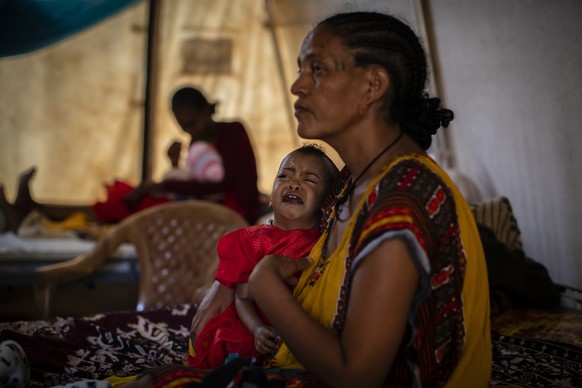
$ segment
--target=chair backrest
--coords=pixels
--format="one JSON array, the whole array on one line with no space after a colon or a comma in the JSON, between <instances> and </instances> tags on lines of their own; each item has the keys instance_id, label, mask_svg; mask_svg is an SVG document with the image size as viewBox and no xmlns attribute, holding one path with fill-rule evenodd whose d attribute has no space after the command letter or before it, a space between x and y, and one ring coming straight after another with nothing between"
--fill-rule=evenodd
<instances>
[{"instance_id":1,"label":"chair backrest","mask_svg":"<svg viewBox=\"0 0 582 388\"><path fill-rule=\"evenodd\" d=\"M213 280L218 265L217 242L226 233L248 226L246 220L236 212L224 206L208 201L188 200L162 204L139 212L125 219L98 240L94 248L89 252L69 261L36 268L35 287L34 286L36 318L45 319L51 316L55 291L59 285L89 275L99 268L115 251L122 243L131 243L135 246L140 273L137 310L141 310L182 303L199 303Z\"/></svg>"},{"instance_id":2,"label":"chair backrest","mask_svg":"<svg viewBox=\"0 0 582 388\"><path fill-rule=\"evenodd\" d=\"M136 214L123 222L118 231L125 241L134 243L139 261L140 278L137 310L150 309L172 304L200 302L206 291L213 281L218 264L216 246L219 239L227 233L248 225L242 216L228 208L209 201L188 200L159 205Z\"/></svg>"}]
</instances>

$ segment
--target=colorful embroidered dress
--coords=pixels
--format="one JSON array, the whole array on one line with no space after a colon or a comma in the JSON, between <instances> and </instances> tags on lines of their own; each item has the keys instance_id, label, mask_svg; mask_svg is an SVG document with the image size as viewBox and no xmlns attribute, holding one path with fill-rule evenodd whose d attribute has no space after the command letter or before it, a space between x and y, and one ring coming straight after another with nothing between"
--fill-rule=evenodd
<instances>
[{"instance_id":1,"label":"colorful embroidered dress","mask_svg":"<svg viewBox=\"0 0 582 388\"><path fill-rule=\"evenodd\" d=\"M261 225L244 228L230 233L220 239L217 248L220 261L215 279L232 288L238 283L246 283L255 265L266 255L277 254L293 258L300 258L308 256L310 251L320 236L320 228L289 230L285 230L269 225ZM236 353L243 357L254 357L261 361L261 356L254 347L254 338L238 317L233 302L227 309L209 321L197 338L196 343L196 357L192 353L188 359L189 365L201 369L213 369L222 365L229 354ZM267 319L259 312L265 323Z\"/></svg>"},{"instance_id":2,"label":"colorful embroidered dress","mask_svg":"<svg viewBox=\"0 0 582 388\"><path fill-rule=\"evenodd\" d=\"M329 226L311 252L314 262L303 274L295 290L295 296L306 311L330 330L341 334L345 320L351 280L359 264L382 241L395 238L407 240L412 258L420 273L420 280L408 319L407 330L386 382L385 386L448 385L457 387L486 386L489 380L492 360L489 318L489 297L485 260L477 228L468 206L453 182L431 158L423 154L412 154L397 158L384 168L381 174L371 181L348 225L338 248L326 259L321 255L336 214L332 214ZM304 369L284 343L271 363L271 368Z\"/></svg>"}]
</instances>

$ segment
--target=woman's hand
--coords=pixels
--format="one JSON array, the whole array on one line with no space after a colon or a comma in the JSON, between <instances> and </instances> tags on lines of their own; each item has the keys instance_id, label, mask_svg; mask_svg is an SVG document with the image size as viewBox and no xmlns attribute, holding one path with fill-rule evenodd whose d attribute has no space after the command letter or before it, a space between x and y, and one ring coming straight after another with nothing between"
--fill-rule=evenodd
<instances>
[{"instance_id":1,"label":"woman's hand","mask_svg":"<svg viewBox=\"0 0 582 388\"><path fill-rule=\"evenodd\" d=\"M281 339L273 328L268 326L258 326L254 333L255 343L255 347L261 354L265 356L269 356L273 355L276 350L278 345L281 341Z\"/></svg>"},{"instance_id":2,"label":"woman's hand","mask_svg":"<svg viewBox=\"0 0 582 388\"><path fill-rule=\"evenodd\" d=\"M192 322L191 326L190 337L194 347L196 343L196 338L210 319L226 309L234 299L234 290L229 288L217 281L214 282L204 298L198 307Z\"/></svg>"},{"instance_id":3,"label":"woman's hand","mask_svg":"<svg viewBox=\"0 0 582 388\"><path fill-rule=\"evenodd\" d=\"M262 259L255 267L249 280L251 295L256 295L256 292L263 292L258 289L262 289L267 292L269 288L263 287L266 282L277 281L276 279L294 287L298 281L298 274L309 266L312 260L307 257L293 260L283 256L275 255L269 255Z\"/></svg>"}]
</instances>

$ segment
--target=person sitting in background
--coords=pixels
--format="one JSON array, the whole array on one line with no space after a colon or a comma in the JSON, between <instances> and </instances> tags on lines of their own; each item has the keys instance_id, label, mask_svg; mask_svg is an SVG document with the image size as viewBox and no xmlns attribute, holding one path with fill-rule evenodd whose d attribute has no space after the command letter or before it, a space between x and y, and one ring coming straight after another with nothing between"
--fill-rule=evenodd
<instances>
[{"instance_id":1,"label":"person sitting in background","mask_svg":"<svg viewBox=\"0 0 582 388\"><path fill-rule=\"evenodd\" d=\"M255 155L249 137L243 124L239 122L229 122L215 121L213 117L217 103L209 103L199 90L192 87L184 87L177 90L172 96L172 112L183 131L191 136L191 145L199 141L207 142L214 147L222 159L224 171L224 176L222 180L216 182L208 181L204 182L179 179L166 179L160 182L143 182L125 197L124 201L131 208L135 207L144 195L158 193L171 193L191 198L211 200L222 204L238 212L251 224L258 218L261 206L257 182L258 178ZM167 151L172 163L176 167L181 144L174 142Z\"/></svg>"},{"instance_id":2,"label":"person sitting in background","mask_svg":"<svg viewBox=\"0 0 582 388\"><path fill-rule=\"evenodd\" d=\"M254 152L246 130L241 122L219 122L212 120L217 103L209 103L200 91L192 87L184 87L177 90L172 97L171 107L177 121L183 130L191 136L188 156L185 161L189 166L192 179L184 179L183 173L170 172L161 182L143 182L136 187L126 182L115 180L106 186L106 199L90 205L67 205L39 203L31 197L30 183L36 172L36 166L26 170L19 176L17 194L13 204L7 200L0 185L0 211L4 221L4 230L16 232L27 215L34 210L51 221L61 221L80 213L89 222L96 222L105 224L116 223L141 210L176 199L190 198L211 200L224 205L238 212L252 225L259 217L262 205L257 185L258 176ZM178 169L182 145L178 142L173 142L169 148L167 153L174 170Z\"/></svg>"}]
</instances>

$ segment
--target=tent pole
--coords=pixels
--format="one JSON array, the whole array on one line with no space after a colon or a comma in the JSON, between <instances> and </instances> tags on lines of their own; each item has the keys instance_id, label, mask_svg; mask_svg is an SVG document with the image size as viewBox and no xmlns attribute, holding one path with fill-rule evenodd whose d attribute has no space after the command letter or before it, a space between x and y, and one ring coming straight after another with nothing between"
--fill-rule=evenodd
<instances>
[{"instance_id":1,"label":"tent pole","mask_svg":"<svg viewBox=\"0 0 582 388\"><path fill-rule=\"evenodd\" d=\"M440 62L436 45L433 18L429 0L417 0L415 4L416 14L421 34L425 43L427 54L427 60L429 63L429 78L432 89L432 93L443 100L442 95L443 89L441 72L440 71ZM438 131L435 137L437 142L437 161L447 168L451 168L456 167L449 133L451 126L444 130Z\"/></svg>"},{"instance_id":2,"label":"tent pole","mask_svg":"<svg viewBox=\"0 0 582 388\"><path fill-rule=\"evenodd\" d=\"M270 7L269 0L264 0L265 11L267 18L267 26L269 29L271 34L276 60L283 93L284 100L286 105L287 118L289 122L289 128L291 129L293 142L297 148L300 145L299 140L295 132L296 124L293 112L291 108L292 104L287 88L286 80L281 51L275 28L275 22Z\"/></svg>"},{"instance_id":3,"label":"tent pole","mask_svg":"<svg viewBox=\"0 0 582 388\"><path fill-rule=\"evenodd\" d=\"M149 0L149 15L147 35L147 50L145 80L144 122L143 131L141 181L150 180L152 173L152 164L151 160L152 150L152 130L155 119L157 88L157 73L158 71L157 60L158 31L160 0Z\"/></svg>"}]
</instances>

